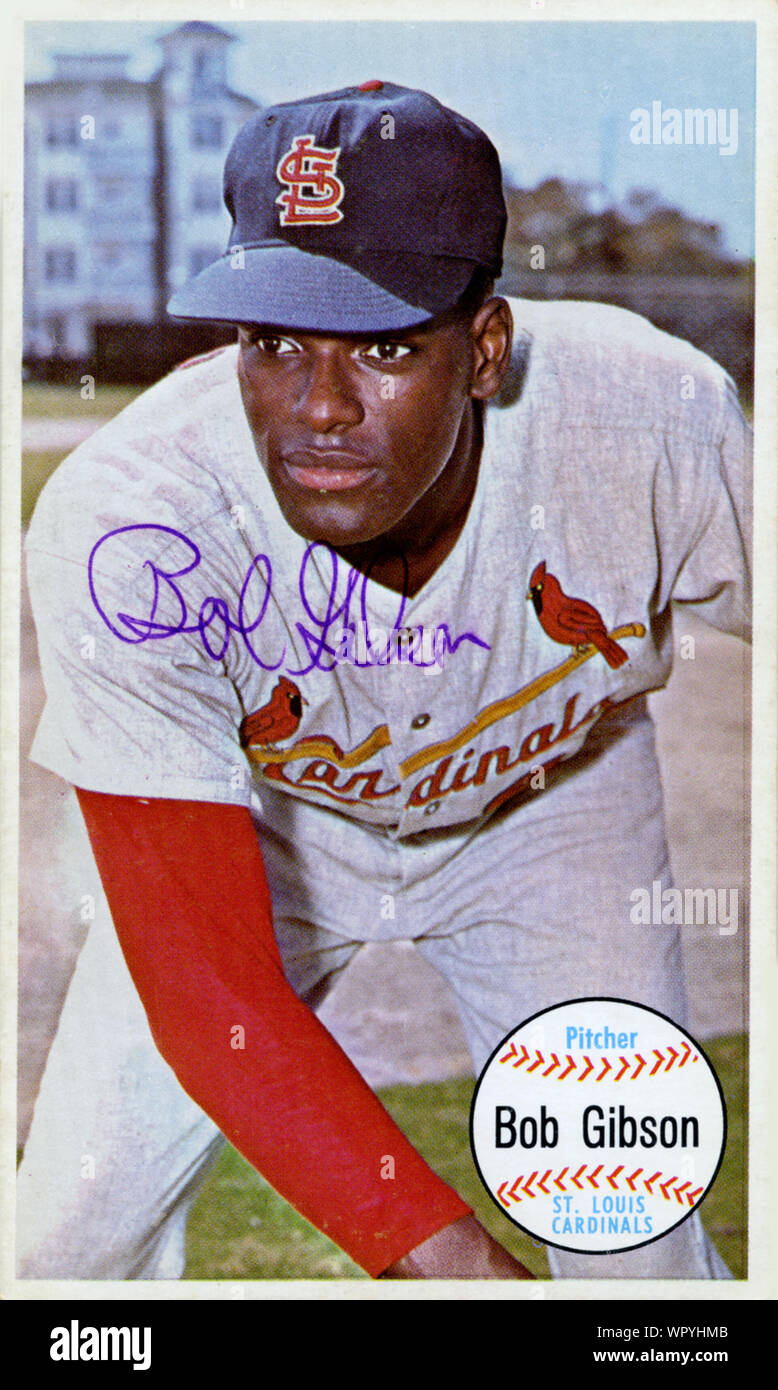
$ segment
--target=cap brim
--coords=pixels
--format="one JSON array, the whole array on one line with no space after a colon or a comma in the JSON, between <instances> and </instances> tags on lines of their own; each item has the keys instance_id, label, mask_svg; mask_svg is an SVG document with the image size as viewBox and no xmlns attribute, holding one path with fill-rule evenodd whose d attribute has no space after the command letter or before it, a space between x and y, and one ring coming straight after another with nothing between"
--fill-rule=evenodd
<instances>
[{"instance_id":1,"label":"cap brim","mask_svg":"<svg viewBox=\"0 0 778 1390\"><path fill-rule=\"evenodd\" d=\"M285 243L260 247L234 248L174 294L166 307L171 317L233 323L256 323L312 331L348 333L402 330L422 323L452 307L468 288L476 263L457 259L377 252L360 256L360 269L330 256L316 255Z\"/></svg>"}]
</instances>

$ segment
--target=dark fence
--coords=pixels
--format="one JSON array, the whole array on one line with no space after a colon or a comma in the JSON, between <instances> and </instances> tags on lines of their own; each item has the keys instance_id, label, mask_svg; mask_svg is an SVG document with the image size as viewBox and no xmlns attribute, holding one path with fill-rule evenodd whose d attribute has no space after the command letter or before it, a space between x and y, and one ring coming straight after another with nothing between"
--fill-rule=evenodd
<instances>
[{"instance_id":1,"label":"dark fence","mask_svg":"<svg viewBox=\"0 0 778 1390\"><path fill-rule=\"evenodd\" d=\"M95 327L95 376L102 382L127 382L145 384L158 380L177 364L191 357L235 341L237 334L235 327L202 323L175 323L164 321L150 325L98 323Z\"/></svg>"},{"instance_id":2,"label":"dark fence","mask_svg":"<svg viewBox=\"0 0 778 1390\"><path fill-rule=\"evenodd\" d=\"M150 324L134 322L118 323L96 323L93 330L94 346L92 354L86 358L51 357L25 360L25 373L28 379L65 384L76 384L84 373L93 374L100 383L149 385L160 379L178 363L227 343L235 341L236 331L233 327L204 323L174 323L167 320Z\"/></svg>"}]
</instances>

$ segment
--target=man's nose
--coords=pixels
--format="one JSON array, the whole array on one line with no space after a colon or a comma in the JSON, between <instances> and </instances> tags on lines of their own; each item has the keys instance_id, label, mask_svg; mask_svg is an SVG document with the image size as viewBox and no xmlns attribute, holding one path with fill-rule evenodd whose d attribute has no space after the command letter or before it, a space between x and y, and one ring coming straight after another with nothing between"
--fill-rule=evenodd
<instances>
[{"instance_id":1,"label":"man's nose","mask_svg":"<svg viewBox=\"0 0 778 1390\"><path fill-rule=\"evenodd\" d=\"M347 365L340 361L335 353L323 353L311 364L298 398L297 411L299 418L315 433L327 433L360 424L364 417L364 412Z\"/></svg>"}]
</instances>

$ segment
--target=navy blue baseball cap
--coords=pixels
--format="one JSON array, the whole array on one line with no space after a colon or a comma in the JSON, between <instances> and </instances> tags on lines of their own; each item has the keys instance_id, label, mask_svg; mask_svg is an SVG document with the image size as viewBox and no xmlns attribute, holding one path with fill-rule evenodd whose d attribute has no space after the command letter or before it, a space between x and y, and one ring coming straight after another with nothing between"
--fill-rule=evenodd
<instances>
[{"instance_id":1,"label":"navy blue baseball cap","mask_svg":"<svg viewBox=\"0 0 778 1390\"><path fill-rule=\"evenodd\" d=\"M264 109L241 128L226 159L223 196L234 223L226 253L173 295L167 307L172 317L238 323L252 323L334 333L389 331L412 327L455 306L480 267L494 278L500 273L506 218L498 153L479 127L424 92L374 80L359 86Z\"/></svg>"}]
</instances>

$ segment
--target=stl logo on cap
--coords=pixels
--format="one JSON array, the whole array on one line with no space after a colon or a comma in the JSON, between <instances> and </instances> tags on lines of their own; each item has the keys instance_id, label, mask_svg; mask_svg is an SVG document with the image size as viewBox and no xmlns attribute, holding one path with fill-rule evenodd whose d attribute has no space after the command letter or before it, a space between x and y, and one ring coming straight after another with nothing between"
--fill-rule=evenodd
<instances>
[{"instance_id":1,"label":"stl logo on cap","mask_svg":"<svg viewBox=\"0 0 778 1390\"><path fill-rule=\"evenodd\" d=\"M337 177L336 170L340 147L329 149L315 146L313 134L295 136L290 148L279 160L276 171L277 180L288 187L275 200L282 208L280 222L282 226L298 224L323 225L339 222L344 218L339 206L345 192L344 183Z\"/></svg>"}]
</instances>

